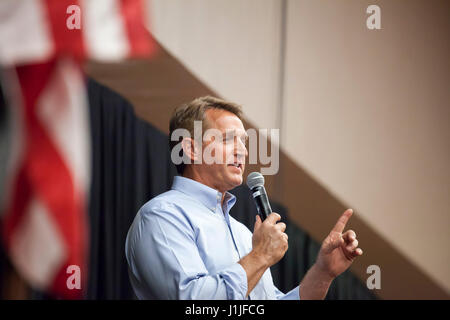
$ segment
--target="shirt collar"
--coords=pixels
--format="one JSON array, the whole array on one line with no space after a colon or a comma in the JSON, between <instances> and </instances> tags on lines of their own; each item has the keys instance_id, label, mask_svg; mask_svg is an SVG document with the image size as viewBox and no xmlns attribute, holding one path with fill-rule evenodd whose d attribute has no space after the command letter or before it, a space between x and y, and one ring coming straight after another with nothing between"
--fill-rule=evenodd
<instances>
[{"instance_id":1,"label":"shirt collar","mask_svg":"<svg viewBox=\"0 0 450 320\"><path fill-rule=\"evenodd\" d=\"M222 193L214 189L194 180L181 176L176 176L175 175L171 190L176 190L184 193L194 198L200 202L207 207L210 211L216 212L216 209L221 207L221 203ZM236 197L232 194L228 192L225 193L224 203L226 203L226 207L227 213L232 208L236 201Z\"/></svg>"}]
</instances>

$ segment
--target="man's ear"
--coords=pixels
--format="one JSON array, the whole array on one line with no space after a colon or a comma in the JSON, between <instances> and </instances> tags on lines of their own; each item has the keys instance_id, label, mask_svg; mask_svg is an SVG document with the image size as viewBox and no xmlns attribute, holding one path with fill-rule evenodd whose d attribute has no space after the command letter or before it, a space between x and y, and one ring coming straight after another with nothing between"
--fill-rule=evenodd
<instances>
[{"instance_id":1,"label":"man's ear","mask_svg":"<svg viewBox=\"0 0 450 320\"><path fill-rule=\"evenodd\" d=\"M197 163L201 156L199 148L194 139L186 137L182 139L182 145L183 153L186 157L190 159L190 163Z\"/></svg>"}]
</instances>

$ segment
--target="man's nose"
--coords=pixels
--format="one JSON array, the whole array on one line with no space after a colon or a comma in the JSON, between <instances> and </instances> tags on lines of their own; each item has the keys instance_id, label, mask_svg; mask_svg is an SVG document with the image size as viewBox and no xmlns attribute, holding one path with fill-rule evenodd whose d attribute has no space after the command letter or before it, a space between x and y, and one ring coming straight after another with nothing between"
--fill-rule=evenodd
<instances>
[{"instance_id":1,"label":"man's nose","mask_svg":"<svg viewBox=\"0 0 450 320\"><path fill-rule=\"evenodd\" d=\"M242 157L244 158L248 155L248 151L246 147L244 142L241 141L241 139L236 139L238 140L237 143L236 152L238 157Z\"/></svg>"}]
</instances>

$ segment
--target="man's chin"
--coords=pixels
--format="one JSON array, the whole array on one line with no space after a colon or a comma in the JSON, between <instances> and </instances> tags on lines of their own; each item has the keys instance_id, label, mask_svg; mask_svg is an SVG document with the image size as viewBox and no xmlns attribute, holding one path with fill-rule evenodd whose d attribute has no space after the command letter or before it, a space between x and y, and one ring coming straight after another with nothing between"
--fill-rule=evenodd
<instances>
[{"instance_id":1,"label":"man's chin","mask_svg":"<svg viewBox=\"0 0 450 320\"><path fill-rule=\"evenodd\" d=\"M233 188L240 186L243 182L243 178L242 175L239 177L234 177L233 180L234 184L233 182Z\"/></svg>"},{"instance_id":2,"label":"man's chin","mask_svg":"<svg viewBox=\"0 0 450 320\"><path fill-rule=\"evenodd\" d=\"M225 177L224 177L227 182L229 186L228 190L234 189L242 184L244 180L243 177L243 171L242 169L240 173L229 171L227 173Z\"/></svg>"}]
</instances>

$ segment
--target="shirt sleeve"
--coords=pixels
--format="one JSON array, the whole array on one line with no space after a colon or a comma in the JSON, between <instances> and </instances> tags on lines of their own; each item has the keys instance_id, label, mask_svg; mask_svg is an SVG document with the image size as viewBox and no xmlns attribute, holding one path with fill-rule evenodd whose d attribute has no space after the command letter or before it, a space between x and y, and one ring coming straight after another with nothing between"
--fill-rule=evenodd
<instances>
[{"instance_id":1,"label":"shirt sleeve","mask_svg":"<svg viewBox=\"0 0 450 320\"><path fill-rule=\"evenodd\" d=\"M289 291L289 292L285 294L275 287L275 292L277 301L278 300L300 300L299 288L300 286L301 285L297 286L293 289Z\"/></svg>"},{"instance_id":2,"label":"shirt sleeve","mask_svg":"<svg viewBox=\"0 0 450 320\"><path fill-rule=\"evenodd\" d=\"M144 206L140 211L140 219L132 226L127 237L126 252L130 275L133 279L132 284L139 299L244 299L247 292L247 278L245 270L239 263L235 263L214 274L209 273L204 264L196 244L194 232L187 219L175 208L168 204L161 203L146 210Z\"/></svg>"}]
</instances>

